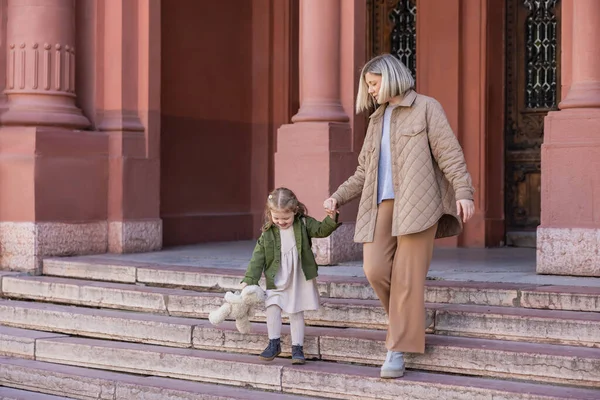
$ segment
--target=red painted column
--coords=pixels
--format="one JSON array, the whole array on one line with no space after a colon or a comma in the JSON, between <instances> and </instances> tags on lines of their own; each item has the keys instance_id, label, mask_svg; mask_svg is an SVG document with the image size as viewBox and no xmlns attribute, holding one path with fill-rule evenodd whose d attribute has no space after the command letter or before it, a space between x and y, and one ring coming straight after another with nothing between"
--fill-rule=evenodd
<instances>
[{"instance_id":1,"label":"red painted column","mask_svg":"<svg viewBox=\"0 0 600 400\"><path fill-rule=\"evenodd\" d=\"M6 81L4 91L8 101L3 106L6 110L0 117L0 269L18 270L36 273L40 272L43 257L107 252L106 199L107 142L105 134L80 129L89 127L89 121L76 106L75 74L76 60L80 55L75 47L75 0L10 0L0 4L1 14L6 17L7 35L3 39ZM84 48L87 42L78 40L78 46Z\"/></svg>"},{"instance_id":2,"label":"red painted column","mask_svg":"<svg viewBox=\"0 0 600 400\"><path fill-rule=\"evenodd\" d=\"M57 126L69 128L84 128L89 126L89 121L75 105L75 60L76 56L75 41L75 0L8 0L6 89L4 93L8 96L8 109L0 118L2 125Z\"/></svg>"},{"instance_id":3,"label":"red painted column","mask_svg":"<svg viewBox=\"0 0 600 400\"><path fill-rule=\"evenodd\" d=\"M560 104L560 109L583 108L600 108L600 48L598 41L600 34L600 2L593 0L578 0L573 2L573 8L572 41L572 84L566 97Z\"/></svg>"},{"instance_id":4,"label":"red painted column","mask_svg":"<svg viewBox=\"0 0 600 400\"><path fill-rule=\"evenodd\" d=\"M302 94L301 106L299 112L292 118L292 122L324 121L335 122L348 122L349 118L342 107L340 99L340 46L341 24L340 0L304 0L300 3L301 11L301 47L302 61L300 67Z\"/></svg>"},{"instance_id":5,"label":"red painted column","mask_svg":"<svg viewBox=\"0 0 600 400\"><path fill-rule=\"evenodd\" d=\"M563 24L563 29L572 28L572 48L563 50L563 64L572 63L572 79L569 92L559 105L561 111L549 113L545 121L544 143L542 149L542 218L537 237L537 273L550 274L588 276L600 276L600 191L600 104L600 44L597 40L600 35L600 2L593 0L578 0L572 2L572 23Z\"/></svg>"},{"instance_id":6,"label":"red painted column","mask_svg":"<svg viewBox=\"0 0 600 400\"><path fill-rule=\"evenodd\" d=\"M342 9L341 0L302 0L300 4L300 78L301 104L299 112L292 118L293 124L284 125L278 130L277 149L275 156L275 186L286 186L293 190L308 208L311 215L317 218L324 218L323 202L339 185L353 173L356 163L356 155L350 120L342 105L340 94L341 70L354 69L356 65L341 65L342 52L355 50L342 47L341 34L343 24L354 27L354 14L350 2ZM345 207L346 212L342 211L342 217L347 221L332 237L313 241L318 263L329 264L360 257L360 246L353 243L355 213L351 207Z\"/></svg>"},{"instance_id":7,"label":"red painted column","mask_svg":"<svg viewBox=\"0 0 600 400\"><path fill-rule=\"evenodd\" d=\"M160 218L160 150L159 145L160 127L160 0L119 2L104 1L103 40L104 46L103 107L98 128L108 135L109 145L108 192L108 251L116 253L126 253L152 251L162 248L162 222Z\"/></svg>"}]
</instances>

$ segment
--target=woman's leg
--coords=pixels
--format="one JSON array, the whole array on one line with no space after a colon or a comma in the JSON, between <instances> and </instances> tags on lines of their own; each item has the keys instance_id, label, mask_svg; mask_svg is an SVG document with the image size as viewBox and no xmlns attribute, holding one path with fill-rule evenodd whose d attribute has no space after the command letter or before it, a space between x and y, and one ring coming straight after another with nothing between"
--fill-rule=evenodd
<instances>
[{"instance_id":1,"label":"woman's leg","mask_svg":"<svg viewBox=\"0 0 600 400\"><path fill-rule=\"evenodd\" d=\"M396 238L392 236L392 221L394 200L384 200L378 207L374 236L373 242L365 243L363 247L363 269L368 280L381 302L386 312L389 314L390 288L393 260L397 244Z\"/></svg>"},{"instance_id":2,"label":"woman's leg","mask_svg":"<svg viewBox=\"0 0 600 400\"><path fill-rule=\"evenodd\" d=\"M397 240L398 244L394 258L391 279L389 318L389 325L386 343L386 347L390 350L400 352L406 352L423 353L425 345L425 330L424 285L432 257L437 224L424 231L414 234L399 236Z\"/></svg>"}]
</instances>

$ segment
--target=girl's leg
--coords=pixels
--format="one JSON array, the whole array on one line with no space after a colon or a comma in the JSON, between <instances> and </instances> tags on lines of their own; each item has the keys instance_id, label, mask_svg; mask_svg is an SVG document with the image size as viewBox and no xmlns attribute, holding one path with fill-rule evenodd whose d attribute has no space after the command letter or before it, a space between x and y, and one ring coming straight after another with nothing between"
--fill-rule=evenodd
<instances>
[{"instance_id":1,"label":"girl's leg","mask_svg":"<svg viewBox=\"0 0 600 400\"><path fill-rule=\"evenodd\" d=\"M269 338L269 344L259 356L262 360L271 361L281 353L281 341L280 343L282 321L281 320L281 310L277 305L273 305L266 308L267 326Z\"/></svg>"},{"instance_id":2,"label":"girl's leg","mask_svg":"<svg viewBox=\"0 0 600 400\"><path fill-rule=\"evenodd\" d=\"M305 325L304 316L304 312L297 312L299 313L289 314L292 343L293 346L303 346L304 338Z\"/></svg>"},{"instance_id":3,"label":"girl's leg","mask_svg":"<svg viewBox=\"0 0 600 400\"><path fill-rule=\"evenodd\" d=\"M363 268L366 276L381 302L386 312L389 314L390 290L393 260L397 245L397 240L392 235L392 221L394 200L384 200L378 207L374 236L373 242L363 244Z\"/></svg>"},{"instance_id":4,"label":"girl's leg","mask_svg":"<svg viewBox=\"0 0 600 400\"><path fill-rule=\"evenodd\" d=\"M275 305L272 305L268 307L267 306L266 311L267 327L269 339L279 339L281 336L282 316L281 318L282 311L281 308Z\"/></svg>"},{"instance_id":5,"label":"girl's leg","mask_svg":"<svg viewBox=\"0 0 600 400\"><path fill-rule=\"evenodd\" d=\"M389 327L386 342L386 346L389 350L399 352L406 352L423 353L425 346L425 328L424 285L432 257L437 223L430 228L420 233L401 236L397 238L398 245L394 259L391 280L389 318Z\"/></svg>"},{"instance_id":6,"label":"girl's leg","mask_svg":"<svg viewBox=\"0 0 600 400\"><path fill-rule=\"evenodd\" d=\"M304 333L305 328L304 313L302 312L298 312L289 315L292 340L292 364L305 364L305 356L303 351Z\"/></svg>"}]
</instances>

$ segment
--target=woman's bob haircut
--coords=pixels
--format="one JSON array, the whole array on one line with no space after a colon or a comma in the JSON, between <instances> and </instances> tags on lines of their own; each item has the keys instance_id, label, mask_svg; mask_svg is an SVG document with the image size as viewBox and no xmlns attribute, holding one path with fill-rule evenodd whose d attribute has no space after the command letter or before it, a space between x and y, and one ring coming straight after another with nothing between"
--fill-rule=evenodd
<instances>
[{"instance_id":1,"label":"woman's bob haircut","mask_svg":"<svg viewBox=\"0 0 600 400\"><path fill-rule=\"evenodd\" d=\"M414 88L415 82L410 70L399 60L395 57L389 54L383 54L372 59L366 63L361 72L356 103L356 114L376 108L378 104L383 104L387 102L392 98L399 95L403 95L409 90ZM377 103L374 99L368 92L368 87L365 76L368 72L382 77Z\"/></svg>"}]
</instances>

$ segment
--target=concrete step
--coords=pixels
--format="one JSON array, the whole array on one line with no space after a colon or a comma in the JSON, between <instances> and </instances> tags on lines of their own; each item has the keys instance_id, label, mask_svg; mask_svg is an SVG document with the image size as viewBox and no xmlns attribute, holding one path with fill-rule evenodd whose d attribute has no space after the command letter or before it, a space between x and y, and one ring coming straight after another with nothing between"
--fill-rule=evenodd
<instances>
[{"instance_id":1,"label":"concrete step","mask_svg":"<svg viewBox=\"0 0 600 400\"><path fill-rule=\"evenodd\" d=\"M220 292L239 289L240 281L245 271L238 269L215 268L191 266L149 264L130 261L121 261L117 263L112 259L95 257L93 261L86 257L74 257L70 258L54 258L44 260L43 269L45 275L72 278L88 279L121 283L138 283L154 286L215 292ZM426 282L426 301L433 303L463 304L517 307L576 311L600 312L600 288L592 287L533 285L501 283L444 281L432 280ZM370 300L378 299L365 278L359 277L327 276L327 269L323 267L317 284L322 297Z\"/></svg>"},{"instance_id":2,"label":"concrete step","mask_svg":"<svg viewBox=\"0 0 600 400\"><path fill-rule=\"evenodd\" d=\"M600 349L555 345L433 335L427 335L425 354L407 354L406 363L409 368L438 372L444 372L478 376L550 382L600 388ZM338 328L307 327L306 332L306 355L326 361L337 361L379 366L383 364L386 355L385 342L386 332L351 328L342 329ZM238 333L233 323L225 323L218 327L207 325L199 325L194 329L193 340L193 347L198 349L259 354L264 348L268 340L266 324L253 324L253 333L245 335ZM285 336L281 339L288 349L291 342L288 329L283 332Z\"/></svg>"},{"instance_id":3,"label":"concrete step","mask_svg":"<svg viewBox=\"0 0 600 400\"><path fill-rule=\"evenodd\" d=\"M317 399L317 397L311 397L253 390L249 389L155 377L139 376L43 362L18 359L0 358L0 385L25 388L31 390L45 393L66 395L73 399L90 400L246 400L304 400ZM16 398L36 400L35 397ZM63 399L63 397L53 397L57 399ZM47 399L40 396L40 400ZM48 396L47 400L54 399Z\"/></svg>"},{"instance_id":4,"label":"concrete step","mask_svg":"<svg viewBox=\"0 0 600 400\"><path fill-rule=\"evenodd\" d=\"M199 324L211 324L205 320L181 318L155 314L79 307L42 303L7 300L0 300L0 324L13 327L33 330L55 332L66 334L160 345L174 347L191 347L193 328ZM32 340L24 336L22 349L17 353L9 354L2 346L2 329L0 329L0 354L25 358L33 348L33 343L37 336L52 336L47 333L33 334Z\"/></svg>"},{"instance_id":5,"label":"concrete step","mask_svg":"<svg viewBox=\"0 0 600 400\"><path fill-rule=\"evenodd\" d=\"M600 387L600 349L468 338L427 335L425 355L407 355L407 365L415 369L471 375L551 382L584 386ZM31 329L54 330L89 337L114 339L142 343L173 344L174 340L167 338L171 331L163 327L174 329L180 324L182 330L187 330L187 342L181 340L175 344L180 347L192 347L196 349L258 354L263 350L268 338L265 324L253 324L253 333L245 335L239 333L231 321L215 327L205 320L197 320L194 327L189 320L160 316L153 319L131 318L131 313L106 310L84 310L83 314L69 307L50 305L28 307L28 303L14 302L0 302L0 318L3 322ZM329 361L340 361L380 366L385 358L385 332L356 329L306 327L305 352L307 358ZM6 355L24 356L33 360L35 339L53 338L62 336L0 326L0 336L3 340ZM291 343L288 326L283 326L283 356L289 356ZM27 352L21 351L21 344L24 337L34 338ZM95 318L89 318L90 311L99 312ZM77 327L72 326L68 321L79 321ZM6 310L12 306L12 318ZM44 327L45 322L52 327ZM67 323L61 326L61 320Z\"/></svg>"},{"instance_id":6,"label":"concrete step","mask_svg":"<svg viewBox=\"0 0 600 400\"><path fill-rule=\"evenodd\" d=\"M74 399L60 396L48 395L46 394L27 391L15 389L4 387L0 387L0 400L70 400Z\"/></svg>"},{"instance_id":7,"label":"concrete step","mask_svg":"<svg viewBox=\"0 0 600 400\"><path fill-rule=\"evenodd\" d=\"M272 362L264 362L253 356L166 347L109 341L75 338L38 339L36 349L36 359L40 361L139 374L248 387L308 395L316 395L328 398L351 399L395 399L399 398L422 399L579 399L597 399L597 390L527 383L409 371L402 380L383 380L379 378L379 368L317 361L294 367L289 360L278 359Z\"/></svg>"},{"instance_id":8,"label":"concrete step","mask_svg":"<svg viewBox=\"0 0 600 400\"><path fill-rule=\"evenodd\" d=\"M33 331L31 330L17 329L6 326L0 325L0 356L20 357L26 359L34 359L35 343L37 339L45 338L64 337L64 335L53 333ZM3 319L0 316L0 324L4 323Z\"/></svg>"},{"instance_id":9,"label":"concrete step","mask_svg":"<svg viewBox=\"0 0 600 400\"><path fill-rule=\"evenodd\" d=\"M433 332L446 335L480 337L494 339L526 341L594 347L600 347L600 313L528 309L523 308L480 306L428 303L428 313L434 320ZM137 285L87 281L63 278L22 276L9 276L2 279L3 296L10 298L47 301L58 303L149 312L181 317L207 318L209 312L219 307L223 301L223 294L194 292L188 290L147 287ZM387 318L379 301L323 298L319 311L305 313L308 325L382 329L387 329ZM264 312L259 311L254 320L264 322Z\"/></svg>"}]
</instances>

